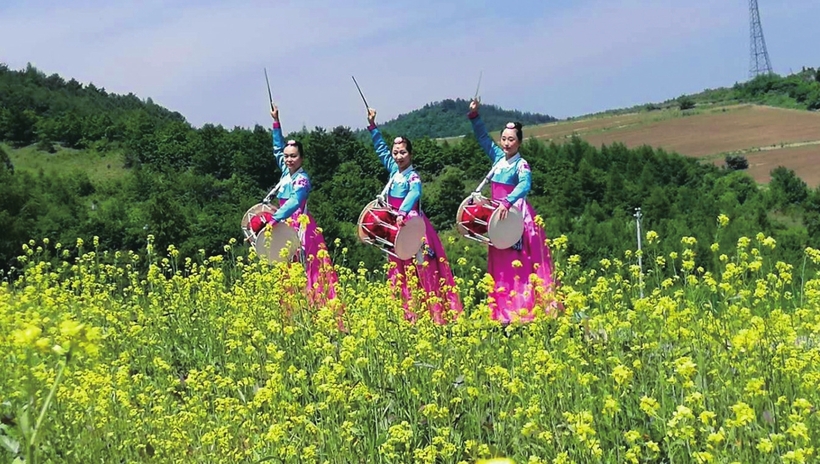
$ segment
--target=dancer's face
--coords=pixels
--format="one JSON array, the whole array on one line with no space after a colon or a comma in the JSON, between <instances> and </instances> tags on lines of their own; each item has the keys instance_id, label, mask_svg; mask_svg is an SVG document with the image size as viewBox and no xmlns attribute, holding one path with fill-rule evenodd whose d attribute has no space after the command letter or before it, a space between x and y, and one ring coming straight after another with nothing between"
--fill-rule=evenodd
<instances>
[{"instance_id":1,"label":"dancer's face","mask_svg":"<svg viewBox=\"0 0 820 464\"><path fill-rule=\"evenodd\" d=\"M297 146L293 145L289 145L285 147L283 154L284 154L284 161L286 166L291 173L299 169L302 165L303 160L300 154Z\"/></svg>"},{"instance_id":2,"label":"dancer's face","mask_svg":"<svg viewBox=\"0 0 820 464\"><path fill-rule=\"evenodd\" d=\"M403 170L410 165L411 161L411 155L408 151L405 143L394 143L392 150L392 156L394 160L401 170Z\"/></svg>"},{"instance_id":3,"label":"dancer's face","mask_svg":"<svg viewBox=\"0 0 820 464\"><path fill-rule=\"evenodd\" d=\"M516 129L504 129L501 135L500 142L500 146L504 152L508 157L515 155L518 151L520 146L520 142L517 137Z\"/></svg>"}]
</instances>

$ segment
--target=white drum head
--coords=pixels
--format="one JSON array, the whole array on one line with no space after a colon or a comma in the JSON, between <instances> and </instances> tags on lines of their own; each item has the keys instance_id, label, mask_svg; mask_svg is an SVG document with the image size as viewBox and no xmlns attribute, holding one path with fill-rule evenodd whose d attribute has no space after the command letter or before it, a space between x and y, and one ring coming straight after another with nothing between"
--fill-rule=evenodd
<instances>
[{"instance_id":1,"label":"white drum head","mask_svg":"<svg viewBox=\"0 0 820 464\"><path fill-rule=\"evenodd\" d=\"M272 226L270 233L270 237L266 237L266 229L262 229L259 233L254 243L254 248L259 256L264 258L273 263L285 261L289 263L301 245L296 231L290 226L285 223L278 223ZM287 255L283 258L280 253L282 249L287 249Z\"/></svg>"},{"instance_id":2,"label":"white drum head","mask_svg":"<svg viewBox=\"0 0 820 464\"><path fill-rule=\"evenodd\" d=\"M511 247L517 243L522 237L524 229L523 214L518 208L512 205L508 211L507 217L503 220L499 219L500 212L498 209L491 215L488 228L488 235L493 246L499 249L506 249Z\"/></svg>"},{"instance_id":3,"label":"white drum head","mask_svg":"<svg viewBox=\"0 0 820 464\"><path fill-rule=\"evenodd\" d=\"M404 260L411 259L418 252L422 245L422 240L425 235L426 229L424 221L421 217L416 216L412 218L407 219L397 234L394 252L398 258Z\"/></svg>"}]
</instances>

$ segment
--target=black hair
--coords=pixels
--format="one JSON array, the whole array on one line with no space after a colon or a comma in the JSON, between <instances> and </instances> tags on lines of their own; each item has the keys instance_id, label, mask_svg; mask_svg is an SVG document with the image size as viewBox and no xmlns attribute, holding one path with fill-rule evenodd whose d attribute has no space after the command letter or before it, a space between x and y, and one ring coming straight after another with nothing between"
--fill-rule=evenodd
<instances>
[{"instance_id":1,"label":"black hair","mask_svg":"<svg viewBox=\"0 0 820 464\"><path fill-rule=\"evenodd\" d=\"M523 142L523 130L522 132L523 125L519 122L515 121L517 122L512 123L516 132L516 135L519 143ZM508 127L505 126L500 132L501 135L505 131Z\"/></svg>"},{"instance_id":2,"label":"black hair","mask_svg":"<svg viewBox=\"0 0 820 464\"><path fill-rule=\"evenodd\" d=\"M411 155L413 154L412 144L410 140L403 136L398 136L400 137L396 137L396 139L401 139L400 143L404 143L408 153ZM394 140L394 145L395 143L395 138Z\"/></svg>"},{"instance_id":3,"label":"black hair","mask_svg":"<svg viewBox=\"0 0 820 464\"><path fill-rule=\"evenodd\" d=\"M304 158L305 156L304 152L303 145L300 141L293 140L289 140L286 144L285 146L291 145L296 147L300 158Z\"/></svg>"}]
</instances>

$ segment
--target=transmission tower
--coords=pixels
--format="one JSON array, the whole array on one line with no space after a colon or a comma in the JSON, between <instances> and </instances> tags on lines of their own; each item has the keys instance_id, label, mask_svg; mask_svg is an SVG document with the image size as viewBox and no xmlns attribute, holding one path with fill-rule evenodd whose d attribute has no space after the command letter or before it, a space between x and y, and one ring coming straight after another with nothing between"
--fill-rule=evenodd
<instances>
[{"instance_id":1,"label":"transmission tower","mask_svg":"<svg viewBox=\"0 0 820 464\"><path fill-rule=\"evenodd\" d=\"M750 60L749 77L752 78L762 74L772 74L772 69L761 24L757 0L749 0L750 18Z\"/></svg>"}]
</instances>

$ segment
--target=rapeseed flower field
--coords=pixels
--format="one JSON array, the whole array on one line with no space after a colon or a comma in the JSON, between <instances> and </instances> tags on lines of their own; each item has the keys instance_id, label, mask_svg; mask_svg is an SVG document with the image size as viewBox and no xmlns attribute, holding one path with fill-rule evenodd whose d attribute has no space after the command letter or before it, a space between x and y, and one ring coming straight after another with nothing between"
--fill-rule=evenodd
<instances>
[{"instance_id":1,"label":"rapeseed flower field","mask_svg":"<svg viewBox=\"0 0 820 464\"><path fill-rule=\"evenodd\" d=\"M578 256L565 256L566 238L553 239L563 312L538 315L534 322L503 327L490 320L485 294L493 281L479 271L454 264L466 311L446 326L421 318L414 324L404 320L402 305L383 278L383 271L337 266L340 298L322 307L311 307L304 295L305 276L300 266L272 265L237 255L237 243L226 244L224 255L181 259L176 249L111 252L80 242L69 247L43 240L22 246L21 272L0 285L0 454L3 462L48 463L132 462L167 463L408 463L733 462L817 462L820 440L820 250L807 247L803 263L774 262L768 257L777 242L762 235L741 239L731 251L712 245L712 257L695 257L693 237L663 238L648 231L642 273L633 252L603 260L594 268L580 268ZM656 250L660 240L675 240L680 250L662 257ZM696 264L705 259L716 262L719 272L707 272ZM331 250L339 262L345 250Z\"/></svg>"}]
</instances>

